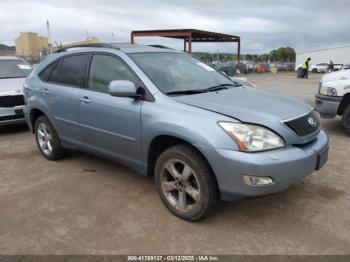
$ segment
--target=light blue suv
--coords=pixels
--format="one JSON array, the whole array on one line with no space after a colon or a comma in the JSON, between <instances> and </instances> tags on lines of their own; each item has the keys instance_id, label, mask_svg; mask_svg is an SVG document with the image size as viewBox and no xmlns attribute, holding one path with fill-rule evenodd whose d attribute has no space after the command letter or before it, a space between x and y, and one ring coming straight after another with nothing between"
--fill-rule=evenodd
<instances>
[{"instance_id":1,"label":"light blue suv","mask_svg":"<svg viewBox=\"0 0 350 262\"><path fill-rule=\"evenodd\" d=\"M46 159L55 160L63 157L67 149L77 149L120 162L146 176L153 176L162 201L177 216L190 221L198 220L212 212L220 199L229 200L278 192L322 167L328 159L328 135L321 129L318 114L310 106L296 99L239 85L224 75L189 54L165 48L124 44L101 44L66 49L49 56L39 64L27 79L24 88L27 121L36 138L39 149Z\"/></svg>"}]
</instances>

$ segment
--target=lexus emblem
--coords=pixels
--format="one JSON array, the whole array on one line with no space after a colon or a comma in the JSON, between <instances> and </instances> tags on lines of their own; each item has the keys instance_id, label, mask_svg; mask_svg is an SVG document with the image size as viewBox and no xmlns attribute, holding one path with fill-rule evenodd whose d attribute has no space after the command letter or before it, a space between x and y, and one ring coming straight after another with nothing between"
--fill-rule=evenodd
<instances>
[{"instance_id":1,"label":"lexus emblem","mask_svg":"<svg viewBox=\"0 0 350 262\"><path fill-rule=\"evenodd\" d=\"M309 117L307 121L312 127L316 127L317 123L315 119L313 117Z\"/></svg>"}]
</instances>

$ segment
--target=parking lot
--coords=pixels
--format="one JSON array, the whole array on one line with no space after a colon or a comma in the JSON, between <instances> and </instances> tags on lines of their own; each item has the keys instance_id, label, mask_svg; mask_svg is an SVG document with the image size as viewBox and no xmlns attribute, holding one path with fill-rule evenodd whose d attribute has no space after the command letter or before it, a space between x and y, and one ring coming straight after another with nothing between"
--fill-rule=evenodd
<instances>
[{"instance_id":1,"label":"parking lot","mask_svg":"<svg viewBox=\"0 0 350 262\"><path fill-rule=\"evenodd\" d=\"M349 160L350 150L350 138L343 129L339 118L331 120L321 120L330 137L330 152L328 164L320 171L315 173L281 193L232 203L222 202L214 215L202 221L195 223L186 222L173 216L162 203L153 185L153 180L138 175L127 168L83 153L73 152L65 159L55 162L45 160L38 151L32 134L24 127L0 129L0 254L7 254L262 254L350 254L350 248L350 168ZM249 75L248 79L263 89L276 91L299 98L312 105L321 74L311 74L309 79L297 79L293 73L275 74Z\"/></svg>"}]
</instances>

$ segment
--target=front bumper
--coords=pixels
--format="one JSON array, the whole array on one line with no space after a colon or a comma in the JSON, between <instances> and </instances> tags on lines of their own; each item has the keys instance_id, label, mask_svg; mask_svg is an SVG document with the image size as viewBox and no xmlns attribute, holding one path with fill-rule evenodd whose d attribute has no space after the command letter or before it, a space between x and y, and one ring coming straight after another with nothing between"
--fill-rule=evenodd
<instances>
[{"instance_id":1,"label":"front bumper","mask_svg":"<svg viewBox=\"0 0 350 262\"><path fill-rule=\"evenodd\" d=\"M17 106L9 108L6 108L0 107L0 126L5 126L18 124L23 123L25 123L25 118L24 113L25 105L21 105L23 106Z\"/></svg>"},{"instance_id":2,"label":"front bumper","mask_svg":"<svg viewBox=\"0 0 350 262\"><path fill-rule=\"evenodd\" d=\"M243 197L265 195L281 191L315 171L319 154L328 148L328 144L329 140L327 135L322 129L316 139L302 146L289 146L283 149L256 153L247 153L222 149L212 149L208 158L211 165L216 176L221 194L221 198L225 200L230 200L235 199L238 195ZM242 177L243 174L258 176L265 176L270 177L274 180L274 184L261 186L249 186L244 183Z\"/></svg>"},{"instance_id":3,"label":"front bumper","mask_svg":"<svg viewBox=\"0 0 350 262\"><path fill-rule=\"evenodd\" d=\"M315 109L320 113L321 117L326 118L333 118L337 115L337 111L340 103L342 99L342 97L335 97L316 94L315 99Z\"/></svg>"}]
</instances>

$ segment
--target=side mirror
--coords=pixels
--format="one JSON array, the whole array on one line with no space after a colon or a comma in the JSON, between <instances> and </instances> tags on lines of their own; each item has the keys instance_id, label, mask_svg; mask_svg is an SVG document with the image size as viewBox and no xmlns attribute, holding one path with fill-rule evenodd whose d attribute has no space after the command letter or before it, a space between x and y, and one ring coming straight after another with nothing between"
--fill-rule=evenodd
<instances>
[{"instance_id":1,"label":"side mirror","mask_svg":"<svg viewBox=\"0 0 350 262\"><path fill-rule=\"evenodd\" d=\"M143 96L136 91L138 91L137 88L133 82L126 80L114 80L110 82L109 87L109 93L111 96L122 97L126 97L133 98L137 99L142 97Z\"/></svg>"}]
</instances>

